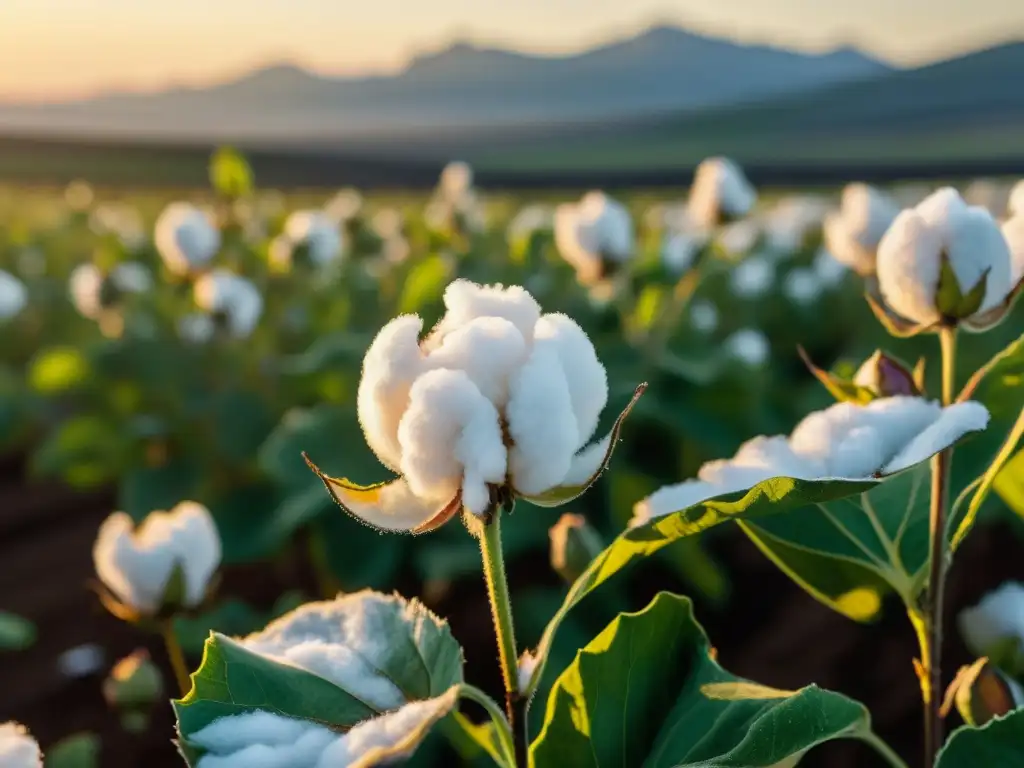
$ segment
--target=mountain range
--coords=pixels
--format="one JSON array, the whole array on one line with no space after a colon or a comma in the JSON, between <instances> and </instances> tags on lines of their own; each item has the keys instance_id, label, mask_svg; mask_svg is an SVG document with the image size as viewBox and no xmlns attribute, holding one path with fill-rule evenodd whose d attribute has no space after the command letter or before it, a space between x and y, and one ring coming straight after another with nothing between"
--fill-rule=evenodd
<instances>
[{"instance_id":1,"label":"mountain range","mask_svg":"<svg viewBox=\"0 0 1024 768\"><path fill-rule=\"evenodd\" d=\"M112 94L81 101L39 105L0 104L0 131L213 141L321 142L390 134L407 137L445 130L567 124L688 112L805 93L841 83L877 78L893 71L889 65L848 46L817 55L765 45L746 45L669 26L656 26L634 36L570 55L542 56L461 42L415 58L397 75L352 78L325 77L286 63L258 70L233 81L205 88L181 88L146 94Z\"/></svg>"}]
</instances>

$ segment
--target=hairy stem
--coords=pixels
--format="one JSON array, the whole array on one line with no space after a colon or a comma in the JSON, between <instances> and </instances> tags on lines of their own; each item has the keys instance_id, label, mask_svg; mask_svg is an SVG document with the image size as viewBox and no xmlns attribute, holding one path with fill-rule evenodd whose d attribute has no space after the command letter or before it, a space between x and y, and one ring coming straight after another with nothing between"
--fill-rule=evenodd
<instances>
[{"instance_id":1,"label":"hairy stem","mask_svg":"<svg viewBox=\"0 0 1024 768\"><path fill-rule=\"evenodd\" d=\"M186 661L180 644L175 633L173 617L161 621L160 630L181 696L187 695L191 689L190 677Z\"/></svg>"},{"instance_id":2,"label":"hairy stem","mask_svg":"<svg viewBox=\"0 0 1024 768\"><path fill-rule=\"evenodd\" d=\"M506 713L513 733L525 733L516 721L517 712L522 712L519 700L516 645L512 612L505 571L501 544L500 519L502 512L501 506L496 506L492 517L484 526L479 539L483 563L483 568L497 639L499 658L506 696ZM526 744L520 744L520 739L516 739L516 756L522 758Z\"/></svg>"},{"instance_id":3,"label":"hairy stem","mask_svg":"<svg viewBox=\"0 0 1024 768\"><path fill-rule=\"evenodd\" d=\"M925 712L925 767L929 768L934 765L943 740L943 725L941 713L942 685L942 672L941 659L943 634L942 629L944 609L944 584L947 561L946 518L948 507L949 483L952 449L948 448L933 457L929 527L930 554L927 600L921 620L922 626L918 633L921 644L921 686ZM939 333L942 357L942 405L950 405L955 397L956 327L945 327Z\"/></svg>"}]
</instances>

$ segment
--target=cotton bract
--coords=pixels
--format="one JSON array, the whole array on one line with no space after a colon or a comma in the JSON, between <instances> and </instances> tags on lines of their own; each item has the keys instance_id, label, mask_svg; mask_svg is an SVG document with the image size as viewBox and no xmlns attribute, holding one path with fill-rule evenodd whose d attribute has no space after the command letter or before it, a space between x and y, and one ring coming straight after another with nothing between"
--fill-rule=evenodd
<instances>
[{"instance_id":1,"label":"cotton bract","mask_svg":"<svg viewBox=\"0 0 1024 768\"><path fill-rule=\"evenodd\" d=\"M662 488L638 504L634 510L634 525L686 508L715 497L747 490L770 478L871 480L894 474L919 464L971 432L982 430L987 426L989 415L985 407L975 402L958 403L944 408L937 402L917 397L898 396L876 399L866 405L843 402L811 414L801 421L789 436L758 436L744 443L733 458L708 462L700 468L696 479Z\"/></svg>"},{"instance_id":2,"label":"cotton bract","mask_svg":"<svg viewBox=\"0 0 1024 768\"><path fill-rule=\"evenodd\" d=\"M623 205L599 191L590 191L577 203L565 203L555 208L554 227L556 245L561 256L574 267L581 282L591 284L607 276L632 258L635 249L633 225L629 212Z\"/></svg>"},{"instance_id":3,"label":"cotton bract","mask_svg":"<svg viewBox=\"0 0 1024 768\"><path fill-rule=\"evenodd\" d=\"M183 502L168 512L152 512L136 529L129 515L122 512L113 513L101 526L93 550L94 565L98 576L120 604L139 616L152 616L164 609L196 607L205 597L211 578L221 560L221 542L209 511L195 502Z\"/></svg>"},{"instance_id":4,"label":"cotton bract","mask_svg":"<svg viewBox=\"0 0 1024 768\"><path fill-rule=\"evenodd\" d=\"M200 272L206 268L220 248L221 238L219 231L205 212L189 203L175 201L166 207L156 221L154 238L156 247L167 268L174 274L183 276Z\"/></svg>"},{"instance_id":5,"label":"cotton bract","mask_svg":"<svg viewBox=\"0 0 1024 768\"><path fill-rule=\"evenodd\" d=\"M28 300L28 294L25 285L17 278L4 270L0 270L0 320L7 320L19 314L26 305Z\"/></svg>"},{"instance_id":6,"label":"cotton bract","mask_svg":"<svg viewBox=\"0 0 1024 768\"><path fill-rule=\"evenodd\" d=\"M359 419L370 447L384 465L402 476L395 481L369 489L320 474L337 503L361 520L380 529L417 532L434 528L464 508L469 513L482 516L492 508L499 493L513 493L545 506L554 506L582 493L605 465L613 442L611 435L583 450L593 435L608 396L606 373L584 331L565 314L544 314L532 296L521 287L483 286L457 279L444 291L445 316L423 339L421 318L410 315L395 318L382 329L366 353L357 397Z\"/></svg>"},{"instance_id":7,"label":"cotton bract","mask_svg":"<svg viewBox=\"0 0 1024 768\"><path fill-rule=\"evenodd\" d=\"M840 262L863 276L869 276L875 274L876 253L881 240L899 212L899 208L892 199L877 189L862 183L854 183L846 186L842 192L839 210L831 212L825 217L823 232L826 246L831 254Z\"/></svg>"},{"instance_id":8,"label":"cotton bract","mask_svg":"<svg viewBox=\"0 0 1024 768\"><path fill-rule=\"evenodd\" d=\"M38 744L29 734L25 727L15 722L8 722L0 725L0 765L4 768L42 768L43 764L42 755Z\"/></svg>"},{"instance_id":9,"label":"cotton bract","mask_svg":"<svg viewBox=\"0 0 1024 768\"><path fill-rule=\"evenodd\" d=\"M756 192L736 163L727 158L716 157L704 160L697 168L690 192L688 205L691 217L696 224L706 229L710 229L722 223L741 218L750 212L756 201Z\"/></svg>"},{"instance_id":10,"label":"cotton bract","mask_svg":"<svg viewBox=\"0 0 1024 768\"><path fill-rule=\"evenodd\" d=\"M1015 270L1006 238L987 210L966 205L954 189L944 187L915 207L901 212L878 246L878 282L885 304L898 316L919 330L956 322L976 331L987 329L1003 318L1018 287L1013 281Z\"/></svg>"}]
</instances>

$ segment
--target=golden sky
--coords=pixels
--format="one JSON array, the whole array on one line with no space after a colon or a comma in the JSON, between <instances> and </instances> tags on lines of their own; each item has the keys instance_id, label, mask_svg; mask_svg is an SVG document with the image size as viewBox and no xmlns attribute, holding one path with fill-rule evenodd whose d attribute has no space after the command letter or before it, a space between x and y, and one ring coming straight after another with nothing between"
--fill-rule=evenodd
<instances>
[{"instance_id":1,"label":"golden sky","mask_svg":"<svg viewBox=\"0 0 1024 768\"><path fill-rule=\"evenodd\" d=\"M536 51L563 52L632 32L655 21L677 23L701 31L817 49L848 41L890 59L903 62L927 60L999 40L1024 37L1024 2L1018 0L783 0L489 0L119 0L0 0L0 99L56 100L114 89L154 89L177 83L200 84L226 79L259 65L288 60L328 73L396 70L417 49L438 47L457 36Z\"/></svg>"}]
</instances>

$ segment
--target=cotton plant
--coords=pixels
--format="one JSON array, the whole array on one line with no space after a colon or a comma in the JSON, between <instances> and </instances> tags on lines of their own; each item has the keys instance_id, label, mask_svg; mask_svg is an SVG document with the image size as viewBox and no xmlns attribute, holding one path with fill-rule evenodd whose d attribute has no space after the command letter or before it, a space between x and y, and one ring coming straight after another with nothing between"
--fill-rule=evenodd
<instances>
[{"instance_id":1,"label":"cotton plant","mask_svg":"<svg viewBox=\"0 0 1024 768\"><path fill-rule=\"evenodd\" d=\"M830 254L841 263L864 277L874 276L877 251L881 240L899 213L899 206L888 194L869 185L857 182L849 184L843 189L838 210L829 212L824 219L823 232L825 246Z\"/></svg>"},{"instance_id":2,"label":"cotton plant","mask_svg":"<svg viewBox=\"0 0 1024 768\"><path fill-rule=\"evenodd\" d=\"M474 186L474 173L469 164L461 161L454 161L445 166L441 173L434 193L424 210L424 219L429 227L436 232L464 236L482 231L487 223L482 202Z\"/></svg>"},{"instance_id":3,"label":"cotton plant","mask_svg":"<svg viewBox=\"0 0 1024 768\"><path fill-rule=\"evenodd\" d=\"M555 242L560 256L575 269L579 282L584 285L593 286L614 277L634 258L636 249L634 227L629 211L620 203L601 191L595 190L586 193L578 203L563 203L556 208L554 215L554 228Z\"/></svg>"},{"instance_id":4,"label":"cotton plant","mask_svg":"<svg viewBox=\"0 0 1024 768\"><path fill-rule=\"evenodd\" d=\"M99 593L104 606L116 617L130 623L158 631L163 635L182 694L189 690L188 670L173 628L175 617L199 608L206 600L221 560L221 539L209 510L197 502L181 502L170 511L152 511L137 527L129 515L116 511L101 524L93 549L94 567L101 586Z\"/></svg>"},{"instance_id":5,"label":"cotton plant","mask_svg":"<svg viewBox=\"0 0 1024 768\"><path fill-rule=\"evenodd\" d=\"M788 257L802 250L821 229L828 208L821 198L806 195L785 197L777 202L763 217L763 230L767 247L774 253L782 257Z\"/></svg>"},{"instance_id":6,"label":"cotton plant","mask_svg":"<svg viewBox=\"0 0 1024 768\"><path fill-rule=\"evenodd\" d=\"M39 745L25 727L15 722L7 722L0 725L0 766L7 768L43 768L43 757Z\"/></svg>"},{"instance_id":7,"label":"cotton plant","mask_svg":"<svg viewBox=\"0 0 1024 768\"><path fill-rule=\"evenodd\" d=\"M971 529L979 511L1024 434L1024 410L1013 368L1020 363L1021 338L972 374L958 390L957 337L960 330L982 333L1004 319L1020 289L1022 241L1013 218L1001 227L986 209L968 206L953 189L941 189L894 218L881 235L870 267L859 266L861 273L876 276L867 298L881 321L894 335L937 334L941 361L938 391L929 392L921 363L912 368L880 349L848 377L809 365L838 403L804 418L789 435L759 436L744 443L733 457L705 463L693 479L663 487L636 505L630 531L619 542L621 558L631 542L670 542L728 520L736 520L757 545L816 598L854 620L870 620L882 609L881 596L890 591L902 599L921 648L915 663L925 710L925 765L942 765L943 717L954 699L968 723L995 722L1017 706L1005 687L1001 707L982 696L996 678L985 657L959 673L944 697L942 659L943 591L949 561ZM999 653L998 636L1010 636L1003 651L1014 657L1018 587L1011 587L960 617L961 632L976 653ZM951 470L954 447L963 441L969 451L993 452L987 470L971 483L955 478ZM860 191L862 213L870 211L870 197ZM964 735L959 731L949 738L946 749Z\"/></svg>"},{"instance_id":8,"label":"cotton plant","mask_svg":"<svg viewBox=\"0 0 1024 768\"><path fill-rule=\"evenodd\" d=\"M125 296L146 294L153 289L153 277L148 267L137 261L125 261L117 264L111 269L105 271L90 261L79 265L69 275L68 288L69 296L74 307L82 317L96 322L106 335L119 336L124 326L122 307Z\"/></svg>"},{"instance_id":9,"label":"cotton plant","mask_svg":"<svg viewBox=\"0 0 1024 768\"><path fill-rule=\"evenodd\" d=\"M696 170L688 201L689 215L698 226L710 231L721 225L744 218L752 211L757 199L756 191L747 179L739 165L730 159L721 157L713 157L702 161Z\"/></svg>"},{"instance_id":10,"label":"cotton plant","mask_svg":"<svg viewBox=\"0 0 1024 768\"><path fill-rule=\"evenodd\" d=\"M188 202L178 201L167 205L157 219L154 231L154 241L156 248L168 271L179 278L193 278L206 271L221 248L221 234L212 216L207 212Z\"/></svg>"}]
</instances>

